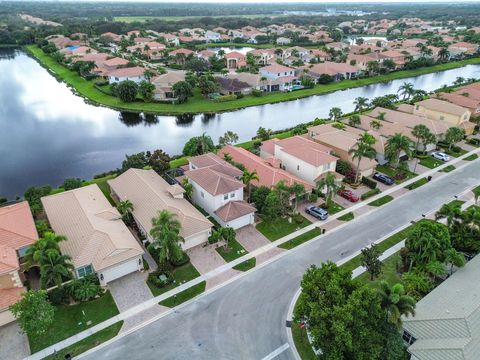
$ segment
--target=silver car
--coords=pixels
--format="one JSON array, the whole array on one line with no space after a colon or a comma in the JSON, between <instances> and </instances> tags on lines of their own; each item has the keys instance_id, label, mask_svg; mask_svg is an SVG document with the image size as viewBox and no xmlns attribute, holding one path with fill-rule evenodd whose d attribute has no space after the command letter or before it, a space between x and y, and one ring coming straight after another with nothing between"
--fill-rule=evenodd
<instances>
[{"instance_id":1,"label":"silver car","mask_svg":"<svg viewBox=\"0 0 480 360\"><path fill-rule=\"evenodd\" d=\"M450 156L442 152L433 152L432 155L435 159L440 160L444 162L448 162L450 160Z\"/></svg>"}]
</instances>

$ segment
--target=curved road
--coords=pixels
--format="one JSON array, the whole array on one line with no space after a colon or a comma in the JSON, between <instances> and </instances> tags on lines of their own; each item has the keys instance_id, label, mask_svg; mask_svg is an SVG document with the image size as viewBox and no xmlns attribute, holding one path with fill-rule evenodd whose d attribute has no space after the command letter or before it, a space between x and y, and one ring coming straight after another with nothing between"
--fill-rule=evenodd
<instances>
[{"instance_id":1,"label":"curved road","mask_svg":"<svg viewBox=\"0 0 480 360\"><path fill-rule=\"evenodd\" d=\"M341 228L289 252L275 261L248 274L225 286L205 295L158 320L101 348L83 358L86 359L127 359L131 360L160 359L262 359L288 342L285 326L286 317L289 305L298 287L303 273L310 264L318 264L329 259L334 261L338 261L411 221L419 219L421 215L437 208L465 190L480 183L480 161L474 161L419 188L367 215L351 221ZM293 351L288 349L276 357L276 359L293 359Z\"/></svg>"}]
</instances>

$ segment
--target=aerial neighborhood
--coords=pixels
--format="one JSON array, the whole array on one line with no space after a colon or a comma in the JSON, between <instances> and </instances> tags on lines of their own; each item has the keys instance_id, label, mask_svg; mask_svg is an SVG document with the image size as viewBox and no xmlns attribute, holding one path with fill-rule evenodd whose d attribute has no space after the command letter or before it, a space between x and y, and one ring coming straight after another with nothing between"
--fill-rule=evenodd
<instances>
[{"instance_id":1,"label":"aerial neighborhood","mask_svg":"<svg viewBox=\"0 0 480 360\"><path fill-rule=\"evenodd\" d=\"M74 174L52 185L41 185L33 178L23 196L0 197L0 359L71 359L82 354L85 359L202 358L250 358L335 359L410 360L478 359L480 301L478 279L480 268L480 131L480 78L463 75L464 67L480 67L480 22L446 14L440 19L411 11L379 13L369 5L362 10L326 9L318 15L310 10L288 10L286 22L277 13L261 26L253 26L255 14L233 20L236 7L222 4L233 12L231 28L217 21L210 4L198 8L210 15L201 21L180 17L155 28L155 17L122 16L138 5L103 5L115 15L99 19L84 4L75 9L60 3L82 19L95 18L100 32L42 12L19 10L10 16L38 32L33 39L2 58L2 22L0 10L0 67L20 54L62 83L72 94L106 115L93 118L96 141L81 143L89 152L68 159L69 164L102 161L99 148L106 143L116 167L85 179ZM263 121L247 127L246 111L232 119L249 129L224 128L219 113L262 104L260 118L278 117L287 108L300 117L309 102L293 102L316 94L322 107L307 122L289 119L286 126ZM120 156L109 142L110 115L113 111L122 120ZM179 142L170 128L188 135L175 155L168 142ZM28 104L46 123L50 116L38 100ZM57 154L68 140L49 133L49 139ZM448 70L456 71L446 84L436 82L436 74ZM360 92L346 102L343 90L361 87L372 95ZM58 159L51 155L42 172L56 172ZM150 136L150 148L140 149L136 136ZM141 127L124 120L133 113L144 120ZM194 127L183 125L181 116L194 114ZM79 121L73 132L89 132L89 126ZM328 25L310 20L314 15L328 18ZM190 10L175 3L172 8L190 15ZM332 104L317 95L328 94L336 98ZM414 77L429 74L427 86ZM283 102L276 113L270 111L275 102ZM35 153L35 142L26 150ZM104 14L100 4L91 6ZM149 123L158 114L167 115Z\"/></svg>"}]
</instances>

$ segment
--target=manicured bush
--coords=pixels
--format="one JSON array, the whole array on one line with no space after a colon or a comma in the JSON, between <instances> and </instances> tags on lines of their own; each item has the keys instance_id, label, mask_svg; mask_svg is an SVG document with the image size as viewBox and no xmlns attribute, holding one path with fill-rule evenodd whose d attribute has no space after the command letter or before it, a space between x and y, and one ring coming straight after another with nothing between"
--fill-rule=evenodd
<instances>
[{"instance_id":1,"label":"manicured bush","mask_svg":"<svg viewBox=\"0 0 480 360\"><path fill-rule=\"evenodd\" d=\"M313 192L308 196L308 200L313 203L316 203L318 199L318 195L315 193Z\"/></svg>"},{"instance_id":2,"label":"manicured bush","mask_svg":"<svg viewBox=\"0 0 480 360\"><path fill-rule=\"evenodd\" d=\"M169 271L160 270L156 270L148 275L148 282L157 287L157 288L161 288L171 284L173 282L174 278L171 272ZM166 279L163 280L159 279L160 275L165 275Z\"/></svg>"},{"instance_id":3,"label":"manicured bush","mask_svg":"<svg viewBox=\"0 0 480 360\"><path fill-rule=\"evenodd\" d=\"M48 297L50 301L53 305L58 305L67 304L69 301L69 297L64 288L54 288L56 289L52 289L48 294Z\"/></svg>"},{"instance_id":4,"label":"manicured bush","mask_svg":"<svg viewBox=\"0 0 480 360\"><path fill-rule=\"evenodd\" d=\"M215 99L214 101L217 102L223 102L232 101L237 99L237 96L233 94L230 95L220 96Z\"/></svg>"},{"instance_id":5,"label":"manicured bush","mask_svg":"<svg viewBox=\"0 0 480 360\"><path fill-rule=\"evenodd\" d=\"M172 266L177 267L185 264L189 262L190 260L189 256L184 252L182 258L176 261L173 260L171 261L170 262Z\"/></svg>"},{"instance_id":6,"label":"manicured bush","mask_svg":"<svg viewBox=\"0 0 480 360\"><path fill-rule=\"evenodd\" d=\"M361 200L364 200L380 193L381 192L380 189L376 188L375 188L361 195Z\"/></svg>"},{"instance_id":7,"label":"manicured bush","mask_svg":"<svg viewBox=\"0 0 480 360\"><path fill-rule=\"evenodd\" d=\"M480 145L480 139L474 138L472 138L470 139L466 142L472 145L476 146Z\"/></svg>"},{"instance_id":8,"label":"manicured bush","mask_svg":"<svg viewBox=\"0 0 480 360\"><path fill-rule=\"evenodd\" d=\"M376 189L377 185L377 183L373 180L366 177L362 177L362 178L361 182L371 189Z\"/></svg>"},{"instance_id":9,"label":"manicured bush","mask_svg":"<svg viewBox=\"0 0 480 360\"><path fill-rule=\"evenodd\" d=\"M264 93L260 90L254 89L251 91L251 95L255 97L261 97L263 94Z\"/></svg>"}]
</instances>

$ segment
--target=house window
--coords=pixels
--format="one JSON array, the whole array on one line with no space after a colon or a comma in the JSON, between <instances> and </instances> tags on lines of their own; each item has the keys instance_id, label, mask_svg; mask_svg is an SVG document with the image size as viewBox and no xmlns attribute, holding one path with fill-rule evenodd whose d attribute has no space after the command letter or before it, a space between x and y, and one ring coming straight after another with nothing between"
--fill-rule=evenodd
<instances>
[{"instance_id":1,"label":"house window","mask_svg":"<svg viewBox=\"0 0 480 360\"><path fill-rule=\"evenodd\" d=\"M235 192L231 192L233 193L230 193L230 197L231 199L235 197Z\"/></svg>"},{"instance_id":2,"label":"house window","mask_svg":"<svg viewBox=\"0 0 480 360\"><path fill-rule=\"evenodd\" d=\"M300 166L298 164L297 166L297 171L299 171L300 170Z\"/></svg>"},{"instance_id":3,"label":"house window","mask_svg":"<svg viewBox=\"0 0 480 360\"><path fill-rule=\"evenodd\" d=\"M278 73L277 76L280 76L280 73Z\"/></svg>"},{"instance_id":4,"label":"house window","mask_svg":"<svg viewBox=\"0 0 480 360\"><path fill-rule=\"evenodd\" d=\"M408 346L413 344L417 339L411 334L406 330L403 330L402 338L404 341Z\"/></svg>"},{"instance_id":5,"label":"house window","mask_svg":"<svg viewBox=\"0 0 480 360\"><path fill-rule=\"evenodd\" d=\"M228 194L224 194L224 198L223 196L224 200L228 200Z\"/></svg>"},{"instance_id":6,"label":"house window","mask_svg":"<svg viewBox=\"0 0 480 360\"><path fill-rule=\"evenodd\" d=\"M86 265L88 266L81 267L76 270L77 271L77 275L80 279L81 278L85 276L93 273L93 269L91 265Z\"/></svg>"},{"instance_id":7,"label":"house window","mask_svg":"<svg viewBox=\"0 0 480 360\"><path fill-rule=\"evenodd\" d=\"M205 193L201 192L201 197L204 198L204 194Z\"/></svg>"}]
</instances>

